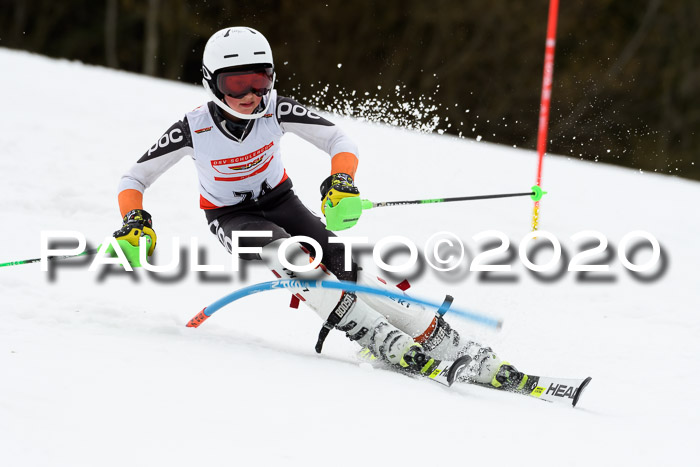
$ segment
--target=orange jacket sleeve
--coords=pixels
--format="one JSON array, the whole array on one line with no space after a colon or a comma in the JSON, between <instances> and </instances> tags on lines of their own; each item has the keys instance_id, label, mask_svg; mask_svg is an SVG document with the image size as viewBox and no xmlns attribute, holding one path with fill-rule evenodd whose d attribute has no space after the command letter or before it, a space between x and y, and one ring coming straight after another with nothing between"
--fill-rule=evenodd
<instances>
[{"instance_id":1,"label":"orange jacket sleeve","mask_svg":"<svg viewBox=\"0 0 700 467\"><path fill-rule=\"evenodd\" d=\"M338 173L345 173L349 175L354 178L355 174L358 164L358 158L355 154L348 152L341 152L336 154L332 157L331 164L331 175Z\"/></svg>"},{"instance_id":2,"label":"orange jacket sleeve","mask_svg":"<svg viewBox=\"0 0 700 467\"><path fill-rule=\"evenodd\" d=\"M132 210L137 209L143 209L143 193L137 190L133 189L125 189L119 193L118 197L118 201L120 210L122 217Z\"/></svg>"}]
</instances>

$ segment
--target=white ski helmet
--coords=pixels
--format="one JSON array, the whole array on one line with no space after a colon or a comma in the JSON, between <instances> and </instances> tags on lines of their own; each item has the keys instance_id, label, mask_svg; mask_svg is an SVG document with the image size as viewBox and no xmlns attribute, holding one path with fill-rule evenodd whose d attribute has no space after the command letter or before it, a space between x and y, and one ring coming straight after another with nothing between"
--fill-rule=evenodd
<instances>
[{"instance_id":1,"label":"white ski helmet","mask_svg":"<svg viewBox=\"0 0 700 467\"><path fill-rule=\"evenodd\" d=\"M232 27L218 31L209 38L204 50L202 67L203 79L202 83L208 95L216 105L226 112L242 119L256 119L262 117L270 106L270 92L273 88L275 79L274 66L271 48L267 40L260 32L248 27ZM249 114L243 114L234 110L226 104L224 98L226 94L237 97L226 89L222 89L226 83L223 79L227 77L232 80L238 79L242 76L256 80L260 87L251 87L251 83L242 83L243 87L238 92L244 91L253 92L263 97L263 108L260 112Z\"/></svg>"}]
</instances>

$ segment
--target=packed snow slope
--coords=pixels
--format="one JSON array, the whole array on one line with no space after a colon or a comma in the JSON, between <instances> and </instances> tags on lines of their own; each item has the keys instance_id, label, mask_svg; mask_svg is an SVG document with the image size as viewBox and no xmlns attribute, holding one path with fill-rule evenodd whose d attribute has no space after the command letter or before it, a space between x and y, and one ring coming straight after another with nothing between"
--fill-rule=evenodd
<instances>
[{"instance_id":1,"label":"packed snow slope","mask_svg":"<svg viewBox=\"0 0 700 467\"><path fill-rule=\"evenodd\" d=\"M412 295L439 301L448 293L455 297L455 305L505 319L500 333L447 314L456 329L492 346L502 357L528 373L564 377L594 377L575 410L529 398L466 385L446 389L434 383L359 365L354 346L339 332L331 332L321 356L312 350L321 322L309 309L290 309L287 291L252 295L220 311L198 329L185 328L187 321L206 305L241 286L274 279L262 266L248 265L243 275L231 272L228 258L200 213L193 162L183 159L147 191L145 201L159 235L157 264L169 263L175 236L187 245L193 236L206 253L205 263L226 265L226 272L202 277L188 269L166 274L89 272L87 262L57 268L52 277L36 264L0 268L0 465L12 466L419 465L675 465L696 459L700 340L698 183L554 156L545 160L541 227L560 240L568 262L586 240L571 240L574 233L593 229L608 237L608 249L585 262L610 264L610 272L580 276L567 271L546 281L537 279L519 260L516 247L529 230L533 202L525 198L375 209L365 212L357 226L341 235L369 237L372 244L389 235L403 235L421 247L437 231L453 232L468 246L464 265L451 273L438 273L429 267L410 273ZM78 230L95 246L120 226L115 190L120 176L184 113L206 101L201 88L0 48L0 177L0 262L39 257L41 231ZM358 142L362 152L357 181L364 197L378 201L528 191L536 173L534 152L443 136L421 134L330 116ZM318 184L329 173L329 157L296 136L283 137L284 164L302 200L315 211L319 204ZM663 266L636 278L620 264L616 251L624 234L644 229L660 241ZM497 255L491 262L512 264L512 272L492 274L489 281L467 269L476 252L495 237L477 242L471 237L485 230L498 230L511 240L515 256ZM631 261L640 265L651 257L650 248L628 249ZM372 271L372 255L361 251L362 266ZM544 264L553 253L545 248L533 260ZM391 258L397 264L407 257L400 252Z\"/></svg>"}]
</instances>

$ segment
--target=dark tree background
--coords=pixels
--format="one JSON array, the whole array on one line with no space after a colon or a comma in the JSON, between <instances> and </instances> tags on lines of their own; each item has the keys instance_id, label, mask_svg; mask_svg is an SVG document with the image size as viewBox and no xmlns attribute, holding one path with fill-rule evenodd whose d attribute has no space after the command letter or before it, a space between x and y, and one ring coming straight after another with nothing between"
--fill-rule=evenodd
<instances>
[{"instance_id":1,"label":"dark tree background","mask_svg":"<svg viewBox=\"0 0 700 467\"><path fill-rule=\"evenodd\" d=\"M275 56L280 91L325 109L339 108L340 99L367 110L377 98L385 103L430 102L440 120L433 129L530 149L535 149L548 5L548 0L394 1L228 0L0 0L0 45L194 83L200 82L201 53L210 34L226 26L243 25L259 29L270 40ZM563 0L560 4L558 35L549 136L551 152L700 180L700 33L700 0ZM397 117L408 110L392 106L379 110Z\"/></svg>"}]
</instances>

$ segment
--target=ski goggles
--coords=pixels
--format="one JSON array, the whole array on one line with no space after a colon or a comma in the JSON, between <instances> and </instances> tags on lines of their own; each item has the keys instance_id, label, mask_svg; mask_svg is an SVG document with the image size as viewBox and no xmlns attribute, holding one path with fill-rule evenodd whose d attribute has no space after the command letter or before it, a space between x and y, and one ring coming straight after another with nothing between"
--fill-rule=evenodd
<instances>
[{"instance_id":1,"label":"ski goggles","mask_svg":"<svg viewBox=\"0 0 700 467\"><path fill-rule=\"evenodd\" d=\"M217 75L217 87L220 92L235 99L241 99L251 92L257 96L261 97L269 93L273 86L274 73L271 67L262 69L242 71L222 72Z\"/></svg>"}]
</instances>

